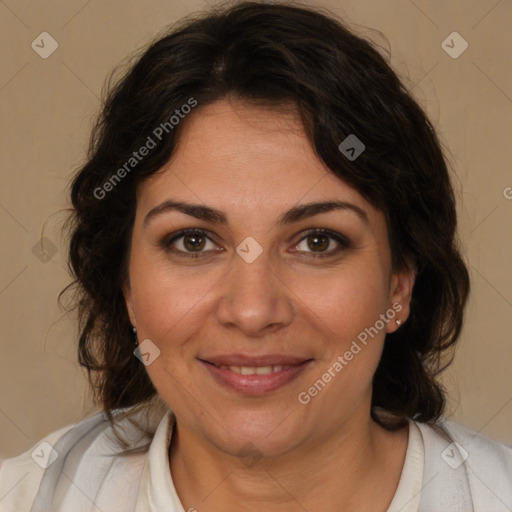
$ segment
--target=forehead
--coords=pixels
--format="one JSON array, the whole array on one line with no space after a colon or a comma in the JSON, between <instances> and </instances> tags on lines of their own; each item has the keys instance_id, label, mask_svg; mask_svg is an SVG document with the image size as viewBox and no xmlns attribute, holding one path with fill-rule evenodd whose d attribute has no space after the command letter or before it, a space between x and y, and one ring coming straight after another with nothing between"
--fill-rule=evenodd
<instances>
[{"instance_id":1,"label":"forehead","mask_svg":"<svg viewBox=\"0 0 512 512\"><path fill-rule=\"evenodd\" d=\"M261 219L267 214L274 220L284 210L300 202L335 200L349 201L365 209L370 216L376 213L357 191L332 173L315 153L305 133L298 111L292 106L285 108L258 107L227 98L198 109L187 118L177 147L170 161L157 173L141 184L138 196L140 208L147 211L172 196L181 200L206 204L228 212L232 209L240 216L253 216L256 211Z\"/></svg>"},{"instance_id":2,"label":"forehead","mask_svg":"<svg viewBox=\"0 0 512 512\"><path fill-rule=\"evenodd\" d=\"M329 170L316 156L306 136L296 108L291 105L285 108L257 107L231 99L225 99L198 109L187 119L175 153L169 165L176 174L182 169L193 170L195 175L201 174L202 180L213 181L217 178L239 180L240 187L250 179L250 187L261 181L272 182L286 175L294 174L296 178L304 179L319 178ZM280 170L279 177L275 172L276 168Z\"/></svg>"}]
</instances>

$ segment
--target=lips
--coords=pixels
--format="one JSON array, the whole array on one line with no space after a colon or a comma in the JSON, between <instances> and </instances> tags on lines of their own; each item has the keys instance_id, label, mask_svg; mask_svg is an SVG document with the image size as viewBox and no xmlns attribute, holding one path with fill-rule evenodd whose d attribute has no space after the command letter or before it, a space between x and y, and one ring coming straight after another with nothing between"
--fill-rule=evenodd
<instances>
[{"instance_id":1,"label":"lips","mask_svg":"<svg viewBox=\"0 0 512 512\"><path fill-rule=\"evenodd\" d=\"M218 384L240 393L251 395L259 395L273 391L291 382L308 367L313 360L301 357L278 354L271 354L256 356L250 356L239 354L228 354L216 356L210 356L206 359L198 359Z\"/></svg>"},{"instance_id":2,"label":"lips","mask_svg":"<svg viewBox=\"0 0 512 512\"><path fill-rule=\"evenodd\" d=\"M310 358L278 354L271 354L255 356L251 356L240 354L226 354L224 355L202 357L201 360L211 363L217 366L263 367L266 366L295 366L303 363Z\"/></svg>"}]
</instances>

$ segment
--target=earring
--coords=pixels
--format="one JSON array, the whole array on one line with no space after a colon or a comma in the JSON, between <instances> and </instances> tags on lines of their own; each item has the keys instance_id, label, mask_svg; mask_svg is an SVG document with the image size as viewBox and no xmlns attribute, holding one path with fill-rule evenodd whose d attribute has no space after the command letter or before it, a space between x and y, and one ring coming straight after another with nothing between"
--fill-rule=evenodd
<instances>
[{"instance_id":1,"label":"earring","mask_svg":"<svg viewBox=\"0 0 512 512\"><path fill-rule=\"evenodd\" d=\"M133 327L132 338L135 345L138 345L137 330L135 327Z\"/></svg>"},{"instance_id":2,"label":"earring","mask_svg":"<svg viewBox=\"0 0 512 512\"><path fill-rule=\"evenodd\" d=\"M397 318L396 323L399 327L400 326L402 322L399 318L398 320Z\"/></svg>"}]
</instances>

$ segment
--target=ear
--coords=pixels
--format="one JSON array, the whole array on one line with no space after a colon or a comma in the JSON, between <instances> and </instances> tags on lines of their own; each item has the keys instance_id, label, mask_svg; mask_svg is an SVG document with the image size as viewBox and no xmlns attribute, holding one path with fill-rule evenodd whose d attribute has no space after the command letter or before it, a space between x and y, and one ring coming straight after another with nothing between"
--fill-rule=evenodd
<instances>
[{"instance_id":1,"label":"ear","mask_svg":"<svg viewBox=\"0 0 512 512\"><path fill-rule=\"evenodd\" d=\"M132 326L137 327L136 324L135 315L133 305L131 288L129 282L125 282L122 287L123 295L124 295L125 303L130 320Z\"/></svg>"},{"instance_id":2,"label":"ear","mask_svg":"<svg viewBox=\"0 0 512 512\"><path fill-rule=\"evenodd\" d=\"M390 306L396 313L393 321L387 323L387 333L395 332L400 326L396 323L397 319L401 324L405 323L410 313L410 304L414 285L417 273L417 270L414 264L408 262L406 268L394 272L391 277L390 284Z\"/></svg>"}]
</instances>

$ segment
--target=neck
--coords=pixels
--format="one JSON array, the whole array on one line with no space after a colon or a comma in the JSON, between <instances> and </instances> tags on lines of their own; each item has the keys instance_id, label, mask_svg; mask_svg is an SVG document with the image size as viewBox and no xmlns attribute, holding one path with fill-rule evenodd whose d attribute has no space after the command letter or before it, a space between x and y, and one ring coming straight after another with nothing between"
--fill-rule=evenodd
<instances>
[{"instance_id":1,"label":"neck","mask_svg":"<svg viewBox=\"0 0 512 512\"><path fill-rule=\"evenodd\" d=\"M405 456L408 428L393 433L386 431L371 419L368 411L367 415L339 427L326 438L308 443L279 457L239 458L225 453L187 429L175 425L170 453L170 464L173 482L185 510L194 509L215 512L230 509L244 511L264 510L270 512L277 511L316 510L353 512L387 510L398 484Z\"/></svg>"}]
</instances>

